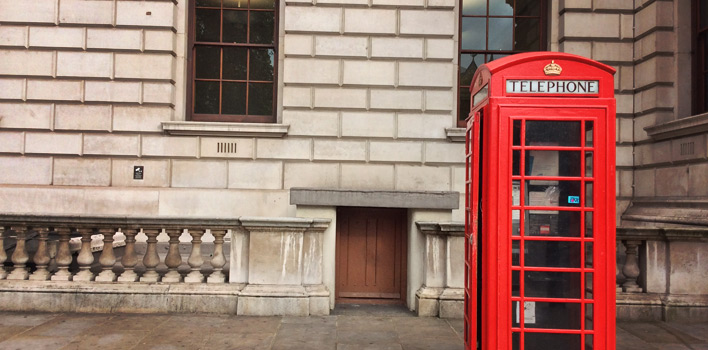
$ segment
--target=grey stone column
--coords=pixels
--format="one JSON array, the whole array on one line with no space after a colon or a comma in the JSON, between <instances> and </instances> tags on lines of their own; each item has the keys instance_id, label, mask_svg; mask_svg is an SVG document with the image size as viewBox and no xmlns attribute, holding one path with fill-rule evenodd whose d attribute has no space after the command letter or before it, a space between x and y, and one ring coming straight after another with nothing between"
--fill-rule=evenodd
<instances>
[{"instance_id":1,"label":"grey stone column","mask_svg":"<svg viewBox=\"0 0 708 350\"><path fill-rule=\"evenodd\" d=\"M48 228L39 228L34 230L39 233L37 250L35 253L33 261L36 265L37 269L29 278L31 280L41 280L45 281L50 279L50 274L48 270L48 265L50 261L50 258L48 253L47 244L49 232Z\"/></svg>"},{"instance_id":2,"label":"grey stone column","mask_svg":"<svg viewBox=\"0 0 708 350\"><path fill-rule=\"evenodd\" d=\"M26 248L26 232L27 228L18 226L10 228L16 235L16 244L15 249L11 257L14 267L12 271L7 277L8 280L26 280L29 276L29 272L25 264L30 260Z\"/></svg>"}]
</instances>

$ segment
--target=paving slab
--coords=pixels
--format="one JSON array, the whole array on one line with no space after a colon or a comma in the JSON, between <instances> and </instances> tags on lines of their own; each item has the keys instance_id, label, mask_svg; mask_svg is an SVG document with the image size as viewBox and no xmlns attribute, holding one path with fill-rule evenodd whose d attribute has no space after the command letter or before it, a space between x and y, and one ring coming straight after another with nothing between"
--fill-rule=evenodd
<instances>
[{"instance_id":1,"label":"paving slab","mask_svg":"<svg viewBox=\"0 0 708 350\"><path fill-rule=\"evenodd\" d=\"M336 310L335 315L319 317L260 317L207 315L63 314L35 313L0 313L0 350L31 349L91 350L96 349L143 349L156 350L160 349L257 350L463 350L463 320L457 319L420 318L405 310L378 310L374 307L351 308L347 310ZM708 350L708 323L624 322L619 322L617 329L617 350Z\"/></svg>"}]
</instances>

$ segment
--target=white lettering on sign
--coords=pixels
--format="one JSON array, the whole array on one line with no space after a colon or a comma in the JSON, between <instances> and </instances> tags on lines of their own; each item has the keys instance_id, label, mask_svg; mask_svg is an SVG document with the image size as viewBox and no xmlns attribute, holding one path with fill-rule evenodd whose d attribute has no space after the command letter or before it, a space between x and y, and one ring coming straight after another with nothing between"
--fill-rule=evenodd
<instances>
[{"instance_id":1,"label":"white lettering on sign","mask_svg":"<svg viewBox=\"0 0 708 350\"><path fill-rule=\"evenodd\" d=\"M531 94L599 94L599 81L595 80L506 80L506 93Z\"/></svg>"}]
</instances>

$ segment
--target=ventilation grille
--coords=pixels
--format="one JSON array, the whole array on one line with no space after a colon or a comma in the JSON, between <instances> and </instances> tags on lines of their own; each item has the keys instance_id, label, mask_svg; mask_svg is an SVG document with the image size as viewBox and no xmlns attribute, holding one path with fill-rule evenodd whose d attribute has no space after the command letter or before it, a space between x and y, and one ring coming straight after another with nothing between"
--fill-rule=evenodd
<instances>
[{"instance_id":1,"label":"ventilation grille","mask_svg":"<svg viewBox=\"0 0 708 350\"><path fill-rule=\"evenodd\" d=\"M237 151L237 143L235 142L218 142L217 145L217 153L227 154L232 153L236 153Z\"/></svg>"},{"instance_id":2,"label":"ventilation grille","mask_svg":"<svg viewBox=\"0 0 708 350\"><path fill-rule=\"evenodd\" d=\"M683 156L693 155L695 151L695 142L688 142L684 143L680 143L680 155Z\"/></svg>"}]
</instances>

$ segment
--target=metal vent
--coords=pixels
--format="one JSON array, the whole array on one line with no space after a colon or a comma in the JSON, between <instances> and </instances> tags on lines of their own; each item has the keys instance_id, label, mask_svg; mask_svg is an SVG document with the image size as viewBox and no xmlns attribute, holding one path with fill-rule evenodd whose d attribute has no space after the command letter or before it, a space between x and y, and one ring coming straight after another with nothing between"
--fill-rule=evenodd
<instances>
[{"instance_id":1,"label":"metal vent","mask_svg":"<svg viewBox=\"0 0 708 350\"><path fill-rule=\"evenodd\" d=\"M693 155L695 151L695 142L687 142L685 143L681 143L680 148L680 155L684 156L689 155Z\"/></svg>"},{"instance_id":2,"label":"metal vent","mask_svg":"<svg viewBox=\"0 0 708 350\"><path fill-rule=\"evenodd\" d=\"M236 153L237 151L237 143L235 142L218 142L217 145L217 153Z\"/></svg>"}]
</instances>

